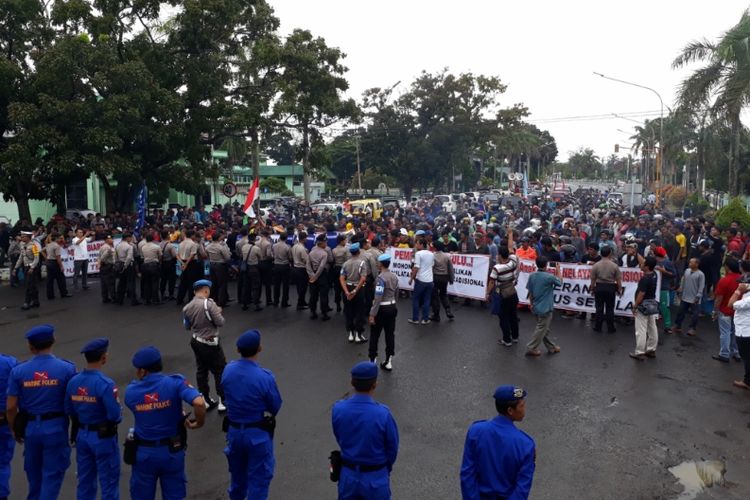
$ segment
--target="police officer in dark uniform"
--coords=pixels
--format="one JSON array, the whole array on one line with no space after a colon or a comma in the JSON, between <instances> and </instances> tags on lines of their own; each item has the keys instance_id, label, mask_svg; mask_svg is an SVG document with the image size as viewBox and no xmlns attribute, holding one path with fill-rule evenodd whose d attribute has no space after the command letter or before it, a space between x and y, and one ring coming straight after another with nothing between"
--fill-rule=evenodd
<instances>
[{"instance_id":1,"label":"police officer in dark uniform","mask_svg":"<svg viewBox=\"0 0 750 500\"><path fill-rule=\"evenodd\" d=\"M87 367L68 381L65 404L66 412L71 418L75 435L71 435L71 439L75 444L78 482L77 500L97 500L97 475L100 483L102 499L119 500L120 457L117 436L117 425L121 422L122 411L118 398L118 390L113 380L102 373L101 369L107 361L109 341L105 338L98 338L86 344L81 350L87 362Z\"/></svg>"},{"instance_id":2,"label":"police officer in dark uniform","mask_svg":"<svg viewBox=\"0 0 750 500\"><path fill-rule=\"evenodd\" d=\"M10 495L10 486L11 466L15 445L15 441L7 420L5 409L6 407L6 396L9 378L11 370L18 364L16 358L4 354L0 354L0 499L7 499Z\"/></svg>"},{"instance_id":3,"label":"police officer in dark uniform","mask_svg":"<svg viewBox=\"0 0 750 500\"><path fill-rule=\"evenodd\" d=\"M307 278L309 282L310 294L309 306L311 310L311 314L310 318L314 320L318 318L317 311L318 302L320 302L320 308L323 322L331 319L328 314L331 309L329 306L329 291L330 283L329 265L333 263L333 257L331 251L328 247L325 234L321 234L316 237L316 247L312 249L308 257L306 266Z\"/></svg>"},{"instance_id":4,"label":"police officer in dark uniform","mask_svg":"<svg viewBox=\"0 0 750 500\"><path fill-rule=\"evenodd\" d=\"M254 303L254 311L261 311L260 300L261 293L262 275L261 271L262 253L260 245L255 244L256 236L252 234L248 236L248 241L242 248L242 254L243 262L246 266L245 278L245 284L243 285L242 306L242 310L247 310L250 303Z\"/></svg>"},{"instance_id":5,"label":"police officer in dark uniform","mask_svg":"<svg viewBox=\"0 0 750 500\"><path fill-rule=\"evenodd\" d=\"M344 309L349 342L364 343L368 339L364 336L365 318L365 293L364 288L369 270L368 263L360 254L360 243L353 243L350 247L351 259L345 262L340 272L339 285L345 294Z\"/></svg>"},{"instance_id":6,"label":"police officer in dark uniform","mask_svg":"<svg viewBox=\"0 0 750 500\"><path fill-rule=\"evenodd\" d=\"M161 486L162 499L186 499L185 451L186 439L184 428L197 429L204 425L206 411L204 397L181 375L163 375L161 353L154 346L138 349L131 362L136 369L136 380L128 385L125 396L125 405L133 412L135 419L132 441L126 443L126 447L134 443L137 447L130 482L130 494L132 500L155 500L157 481ZM183 413L182 402L192 405L195 419L187 418Z\"/></svg>"},{"instance_id":7,"label":"police officer in dark uniform","mask_svg":"<svg viewBox=\"0 0 750 500\"><path fill-rule=\"evenodd\" d=\"M396 423L388 407L375 401L372 396L376 387L378 371L377 365L371 362L360 362L351 369L352 385L357 393L351 397L337 402L332 408L332 423L333 431L341 451L342 467L338 486L339 500L380 499L387 500L391 498L390 487L390 473L398 455L399 437Z\"/></svg>"},{"instance_id":8,"label":"police officer in dark uniform","mask_svg":"<svg viewBox=\"0 0 750 500\"><path fill-rule=\"evenodd\" d=\"M224 389L228 411L226 419L227 445L225 449L231 477L231 484L228 491L230 499L235 500L243 499L264 500L268 497L268 489L273 476L275 461L273 451L273 427L282 402L274 376L270 371L259 366L257 362L258 355L261 351L261 336L258 330L248 330L240 336L236 343L241 359L230 362L224 371L221 383Z\"/></svg>"},{"instance_id":9,"label":"police officer in dark uniform","mask_svg":"<svg viewBox=\"0 0 750 500\"><path fill-rule=\"evenodd\" d=\"M34 358L19 364L11 370L7 392L7 417L17 442L24 443L24 465L29 485L28 500L58 498L65 473L70 464L70 447L68 439L68 421L64 409L65 393L68 381L77 373L75 367L71 362L57 358L51 352L55 339L53 325L44 324L31 328L25 335Z\"/></svg>"},{"instance_id":10,"label":"police officer in dark uniform","mask_svg":"<svg viewBox=\"0 0 750 500\"><path fill-rule=\"evenodd\" d=\"M535 466L535 444L533 439L515 426L514 422L521 422L525 415L525 404L526 390L510 385L502 385L495 390L494 397L498 416L488 421L484 420L473 423L467 433L460 475L463 500L502 499L526 500L530 493Z\"/></svg>"},{"instance_id":11,"label":"police officer in dark uniform","mask_svg":"<svg viewBox=\"0 0 750 500\"><path fill-rule=\"evenodd\" d=\"M398 277L389 270L391 255L384 253L378 257L380 272L376 283L375 294L372 307L369 313L369 322L371 326L369 344L369 357L371 362L377 363L378 345L381 332L385 330L386 358L380 367L387 371L392 371L392 359L395 353L395 328L397 312Z\"/></svg>"}]
</instances>

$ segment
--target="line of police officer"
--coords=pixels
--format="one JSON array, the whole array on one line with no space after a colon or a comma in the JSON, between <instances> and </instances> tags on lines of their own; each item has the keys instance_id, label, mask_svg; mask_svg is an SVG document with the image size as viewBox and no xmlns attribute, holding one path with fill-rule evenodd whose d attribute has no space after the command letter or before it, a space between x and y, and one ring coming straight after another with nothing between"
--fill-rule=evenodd
<instances>
[{"instance_id":1,"label":"line of police officer","mask_svg":"<svg viewBox=\"0 0 750 500\"><path fill-rule=\"evenodd\" d=\"M75 444L78 476L77 499L97 499L97 480L103 498L117 499L120 467L117 425L122 421L117 386L101 371L108 358L108 339L91 340L81 349L88 366L78 374L73 363L52 355L55 337L52 325L38 325L25 334L33 359L20 363L10 356L0 355L0 394L7 394L6 411L0 423L0 499L9 497L10 464L16 441L24 445L24 464L29 486L28 499L58 499L66 470L70 464L71 443ZM124 463L131 465L130 496L134 499L154 499L158 483L164 500L186 498L185 455L188 429L197 429L205 425L205 398L181 375L164 375L161 354L154 346L140 348L132 358L136 379L127 386L124 404L134 413L135 423L124 444ZM231 480L228 491L230 499L266 499L274 470L273 435L282 400L273 374L257 365L258 355L262 350L260 332L251 329L240 336L236 344L240 358L229 363L222 376L228 410L222 429L227 433L226 454ZM372 398L377 383L378 369L374 362L360 362L351 371L351 382L356 394L335 404L332 410L332 429L340 449L331 454L332 479L338 482L339 499L390 499L390 473L398 455L399 437L396 423L389 409ZM468 431L460 476L464 499L509 498L528 498L535 465L535 446L532 439L513 425L525 417L525 390L511 386L499 386L494 395L498 415L494 420L474 422ZM183 411L183 402L193 407L194 419Z\"/></svg>"}]
</instances>

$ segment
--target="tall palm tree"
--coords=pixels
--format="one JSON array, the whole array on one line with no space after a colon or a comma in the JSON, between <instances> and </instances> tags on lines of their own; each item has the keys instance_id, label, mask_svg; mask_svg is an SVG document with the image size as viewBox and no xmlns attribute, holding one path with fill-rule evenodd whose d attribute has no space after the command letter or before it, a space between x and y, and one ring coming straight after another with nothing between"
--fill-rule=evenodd
<instances>
[{"instance_id":1,"label":"tall palm tree","mask_svg":"<svg viewBox=\"0 0 750 500\"><path fill-rule=\"evenodd\" d=\"M715 117L726 120L732 130L729 148L728 186L731 197L738 194L738 165L739 161L742 125L740 119L741 111L750 101L750 10L746 10L738 23L714 43L704 39L689 43L673 62L673 68L680 68L698 61L704 62L705 66L698 69L681 83L678 99L681 105L690 108L707 106Z\"/></svg>"}]
</instances>

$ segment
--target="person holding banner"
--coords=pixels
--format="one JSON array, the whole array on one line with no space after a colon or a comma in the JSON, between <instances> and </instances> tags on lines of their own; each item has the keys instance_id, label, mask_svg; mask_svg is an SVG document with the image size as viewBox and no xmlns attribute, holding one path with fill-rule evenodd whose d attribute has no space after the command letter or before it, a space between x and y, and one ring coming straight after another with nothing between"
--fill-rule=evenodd
<instances>
[{"instance_id":1,"label":"person holding banner","mask_svg":"<svg viewBox=\"0 0 750 500\"><path fill-rule=\"evenodd\" d=\"M518 342L519 334L517 309L518 303L518 297L515 287L520 270L518 257L513 253L513 232L508 230L508 238L507 247L499 247L498 252L498 263L491 269L486 296L489 301L490 294L493 290L501 296L499 322L502 333L502 340L497 342L509 347Z\"/></svg>"},{"instance_id":2,"label":"person holding banner","mask_svg":"<svg viewBox=\"0 0 750 500\"><path fill-rule=\"evenodd\" d=\"M550 325L553 317L554 299L554 288L562 285L561 268L556 266L554 275L546 271L548 260L543 254L536 258L537 271L530 276L527 283L528 299L532 313L536 316L537 322L532 339L527 345L527 356L539 357L542 353L537 349L542 342L551 354L560 353L560 347L549 339Z\"/></svg>"}]
</instances>

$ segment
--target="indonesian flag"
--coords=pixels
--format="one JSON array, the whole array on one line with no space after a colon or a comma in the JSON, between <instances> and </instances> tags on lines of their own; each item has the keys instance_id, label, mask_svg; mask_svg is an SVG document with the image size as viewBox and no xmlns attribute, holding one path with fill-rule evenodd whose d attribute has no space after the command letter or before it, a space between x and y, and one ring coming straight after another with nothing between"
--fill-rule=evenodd
<instances>
[{"instance_id":1,"label":"indonesian flag","mask_svg":"<svg viewBox=\"0 0 750 500\"><path fill-rule=\"evenodd\" d=\"M255 219L255 213L253 209L253 204L258 198L259 183L259 179L256 177L248 192L247 197L243 206L243 211L250 217Z\"/></svg>"}]
</instances>

